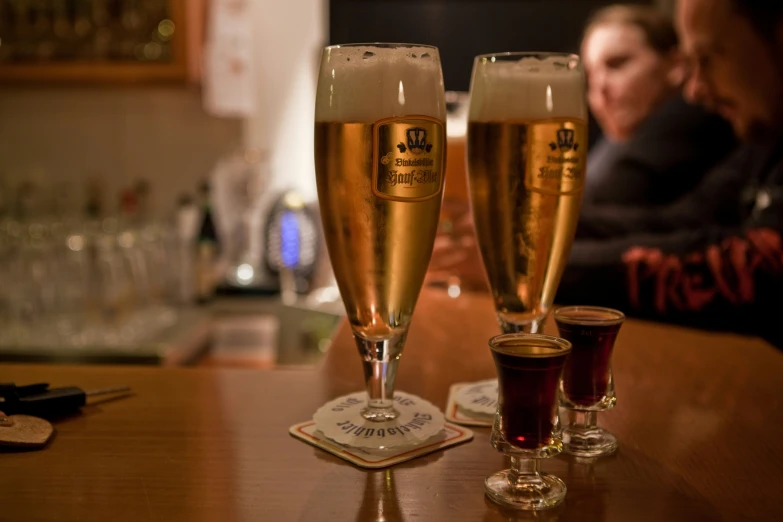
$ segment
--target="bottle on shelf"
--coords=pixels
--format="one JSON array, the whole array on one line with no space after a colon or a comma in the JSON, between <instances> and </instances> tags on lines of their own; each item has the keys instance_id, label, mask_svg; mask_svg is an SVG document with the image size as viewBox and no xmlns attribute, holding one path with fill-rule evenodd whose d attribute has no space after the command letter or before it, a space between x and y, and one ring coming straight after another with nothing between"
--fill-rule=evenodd
<instances>
[{"instance_id":1,"label":"bottle on shelf","mask_svg":"<svg viewBox=\"0 0 783 522\"><path fill-rule=\"evenodd\" d=\"M135 190L131 188L126 188L120 192L119 201L120 215L124 221L132 221L136 216L138 209L138 199Z\"/></svg>"},{"instance_id":2,"label":"bottle on shelf","mask_svg":"<svg viewBox=\"0 0 783 522\"><path fill-rule=\"evenodd\" d=\"M85 189L85 204L84 211L85 217L89 220L99 220L103 215L103 190L99 179L95 176L88 178Z\"/></svg>"},{"instance_id":3,"label":"bottle on shelf","mask_svg":"<svg viewBox=\"0 0 783 522\"><path fill-rule=\"evenodd\" d=\"M0 220L7 214L10 199L7 186L4 181L1 175L0 178Z\"/></svg>"},{"instance_id":4,"label":"bottle on shelf","mask_svg":"<svg viewBox=\"0 0 783 522\"><path fill-rule=\"evenodd\" d=\"M136 213L135 217L138 222L147 223L151 218L150 199L151 187L149 182L145 179L138 179L134 185L133 191L136 198Z\"/></svg>"},{"instance_id":5,"label":"bottle on shelf","mask_svg":"<svg viewBox=\"0 0 783 522\"><path fill-rule=\"evenodd\" d=\"M207 303L214 297L218 281L217 272L217 263L220 250L220 244L211 208L210 193L210 187L208 182L203 182L199 188L202 212L200 228L196 240L196 297L198 303Z\"/></svg>"},{"instance_id":6,"label":"bottle on shelf","mask_svg":"<svg viewBox=\"0 0 783 522\"><path fill-rule=\"evenodd\" d=\"M21 221L32 219L36 216L38 208L37 201L38 195L38 191L36 186L33 182L25 180L18 185L16 192L16 206L14 210L14 217Z\"/></svg>"},{"instance_id":7,"label":"bottle on shelf","mask_svg":"<svg viewBox=\"0 0 783 522\"><path fill-rule=\"evenodd\" d=\"M183 304L192 304L196 297L195 276L195 263L194 246L200 226L200 210L190 194L181 194L178 201L176 216L177 242L177 256L179 260L178 271L178 301Z\"/></svg>"}]
</instances>

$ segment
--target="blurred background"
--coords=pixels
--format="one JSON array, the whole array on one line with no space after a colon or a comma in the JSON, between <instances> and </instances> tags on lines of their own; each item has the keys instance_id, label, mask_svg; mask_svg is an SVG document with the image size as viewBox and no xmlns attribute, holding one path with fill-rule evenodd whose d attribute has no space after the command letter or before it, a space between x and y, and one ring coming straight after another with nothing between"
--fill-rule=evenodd
<instances>
[{"instance_id":1,"label":"blurred background","mask_svg":"<svg viewBox=\"0 0 783 522\"><path fill-rule=\"evenodd\" d=\"M328 44L368 41L411 41L440 47L449 111L449 168L441 230L448 235L467 204L464 164L465 112L473 55L504 50L577 51L585 22L591 12L612 2L599 0L179 0L0 0L0 358L6 360L119 361L150 364L312 365L324 354L343 311L319 231L312 151L312 132L316 75L321 48ZM435 274L430 280L457 296L466 286L446 274ZM670 10L672 1L637 1Z\"/></svg>"}]
</instances>

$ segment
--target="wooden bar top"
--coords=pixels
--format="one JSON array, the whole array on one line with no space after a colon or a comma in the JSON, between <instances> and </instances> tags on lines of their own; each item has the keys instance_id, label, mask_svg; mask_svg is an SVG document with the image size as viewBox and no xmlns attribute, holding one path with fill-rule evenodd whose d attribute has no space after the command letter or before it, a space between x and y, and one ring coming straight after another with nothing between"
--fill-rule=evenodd
<instances>
[{"instance_id":1,"label":"wooden bar top","mask_svg":"<svg viewBox=\"0 0 783 522\"><path fill-rule=\"evenodd\" d=\"M206 368L88 367L0 365L0 382L30 383L39 381L90 388L127 384L136 391L133 397L86 407L82 414L56 423L57 436L44 451L0 452L0 521L161 521L438 521L556 520L561 521L783 521L783 446L780 442L783 414L783 353L755 338L705 332L628 320L621 330L613 360L618 406L598 420L617 435L621 448L615 456L585 463L564 455L542 462L542 468L563 478L569 488L565 504L553 510L532 514L505 511L483 498L483 478L505 467L504 457L489 447L489 429L477 428L471 442L381 471L364 471L289 436L288 427L307 418L327 400L362 388L361 366L347 326L340 331L320 369L274 371ZM444 409L450 383L493 377L494 369L486 342L498 329L489 297L472 293L453 300L440 290L426 289L421 296L399 372L397 388L420 395Z\"/></svg>"}]
</instances>

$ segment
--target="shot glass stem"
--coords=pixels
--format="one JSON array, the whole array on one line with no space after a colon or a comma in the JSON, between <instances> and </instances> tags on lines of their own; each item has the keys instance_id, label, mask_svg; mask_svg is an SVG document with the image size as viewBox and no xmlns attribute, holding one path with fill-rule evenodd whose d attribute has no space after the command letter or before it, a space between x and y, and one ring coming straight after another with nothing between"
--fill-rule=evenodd
<instances>
[{"instance_id":1,"label":"shot glass stem","mask_svg":"<svg viewBox=\"0 0 783 522\"><path fill-rule=\"evenodd\" d=\"M563 438L566 453L580 457L591 458L610 454L616 452L618 445L616 437L606 430L601 428L597 424L597 411L589 411L569 409L569 425L564 429Z\"/></svg>"},{"instance_id":2,"label":"shot glass stem","mask_svg":"<svg viewBox=\"0 0 783 522\"><path fill-rule=\"evenodd\" d=\"M520 487L541 481L539 466L539 459L532 459L510 456L511 466L509 476L509 480L514 487Z\"/></svg>"},{"instance_id":3,"label":"shot glass stem","mask_svg":"<svg viewBox=\"0 0 783 522\"><path fill-rule=\"evenodd\" d=\"M595 429L597 426L597 411L588 411L569 409L569 425L575 428L587 431Z\"/></svg>"}]
</instances>

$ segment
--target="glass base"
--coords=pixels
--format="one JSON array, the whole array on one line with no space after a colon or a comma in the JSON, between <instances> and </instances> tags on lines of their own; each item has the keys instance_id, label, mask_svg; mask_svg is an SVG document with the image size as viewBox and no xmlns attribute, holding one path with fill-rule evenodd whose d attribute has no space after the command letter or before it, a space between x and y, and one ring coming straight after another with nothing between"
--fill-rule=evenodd
<instances>
[{"instance_id":1,"label":"glass base","mask_svg":"<svg viewBox=\"0 0 783 522\"><path fill-rule=\"evenodd\" d=\"M394 420L399 416L399 412L393 408L380 408L368 406L362 409L360 413L364 419L375 422L384 422Z\"/></svg>"},{"instance_id":2,"label":"glass base","mask_svg":"<svg viewBox=\"0 0 783 522\"><path fill-rule=\"evenodd\" d=\"M514 480L512 470L503 470L488 477L485 481L485 493L492 501L509 508L523 510L541 510L551 508L561 503L565 499L567 487L562 480L555 476L543 473L527 476L523 475Z\"/></svg>"},{"instance_id":3,"label":"glass base","mask_svg":"<svg viewBox=\"0 0 783 522\"><path fill-rule=\"evenodd\" d=\"M597 426L588 427L572 426L568 426L563 431L564 452L568 454L580 457L597 457L609 455L615 452L618 448L618 443L616 437L604 429Z\"/></svg>"}]
</instances>

